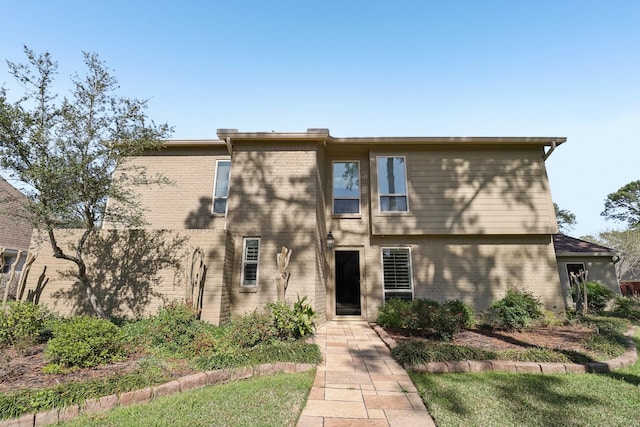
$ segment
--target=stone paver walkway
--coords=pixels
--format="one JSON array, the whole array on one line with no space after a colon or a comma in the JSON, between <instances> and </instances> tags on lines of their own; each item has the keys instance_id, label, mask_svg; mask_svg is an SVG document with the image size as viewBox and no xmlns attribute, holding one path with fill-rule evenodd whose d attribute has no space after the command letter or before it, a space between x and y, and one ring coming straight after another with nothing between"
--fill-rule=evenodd
<instances>
[{"instance_id":1,"label":"stone paver walkway","mask_svg":"<svg viewBox=\"0 0 640 427\"><path fill-rule=\"evenodd\" d=\"M323 362L318 367L316 378L305 407L298 423L298 427L382 426L403 426L419 427L423 426L436 427L406 372L391 356L389 350L376 333L366 322L328 322L317 329L314 340L320 346L323 356Z\"/></svg>"}]
</instances>

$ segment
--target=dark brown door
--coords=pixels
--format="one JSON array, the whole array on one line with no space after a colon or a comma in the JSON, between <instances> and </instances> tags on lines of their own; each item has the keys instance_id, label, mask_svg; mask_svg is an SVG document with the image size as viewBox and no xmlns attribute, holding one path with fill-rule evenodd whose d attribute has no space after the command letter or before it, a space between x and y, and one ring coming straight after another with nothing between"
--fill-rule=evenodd
<instances>
[{"instance_id":1,"label":"dark brown door","mask_svg":"<svg viewBox=\"0 0 640 427\"><path fill-rule=\"evenodd\" d=\"M336 311L336 315L361 315L360 279L359 251L347 250L335 251L335 255Z\"/></svg>"}]
</instances>

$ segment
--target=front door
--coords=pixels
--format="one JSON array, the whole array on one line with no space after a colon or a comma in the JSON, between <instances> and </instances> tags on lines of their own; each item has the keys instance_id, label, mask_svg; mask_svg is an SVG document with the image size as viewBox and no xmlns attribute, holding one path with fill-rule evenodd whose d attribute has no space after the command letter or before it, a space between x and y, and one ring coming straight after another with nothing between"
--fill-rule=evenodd
<instances>
[{"instance_id":1,"label":"front door","mask_svg":"<svg viewBox=\"0 0 640 427\"><path fill-rule=\"evenodd\" d=\"M336 300L336 315L361 315L360 276L359 250L335 250L335 278L336 290L335 294Z\"/></svg>"}]
</instances>

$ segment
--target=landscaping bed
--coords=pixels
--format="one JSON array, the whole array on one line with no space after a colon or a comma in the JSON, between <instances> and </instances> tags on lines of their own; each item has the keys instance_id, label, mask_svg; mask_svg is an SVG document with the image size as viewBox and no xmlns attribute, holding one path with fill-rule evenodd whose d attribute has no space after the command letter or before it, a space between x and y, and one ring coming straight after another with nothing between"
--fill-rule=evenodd
<instances>
[{"instance_id":1,"label":"landscaping bed","mask_svg":"<svg viewBox=\"0 0 640 427\"><path fill-rule=\"evenodd\" d=\"M137 354L129 356L126 360L88 368L78 368L68 373L56 374L44 374L43 369L47 364L43 355L45 344L39 344L29 349L28 354L21 354L11 348L0 349L0 393L8 393L25 389L40 390L71 382L104 379L133 372L140 367L139 362L148 356ZM188 361L177 359L164 364L163 374L169 380L195 372L188 365Z\"/></svg>"},{"instance_id":2,"label":"landscaping bed","mask_svg":"<svg viewBox=\"0 0 640 427\"><path fill-rule=\"evenodd\" d=\"M463 330L454 335L449 344L460 346L465 346L487 350L496 350L525 349L541 347L563 350L577 351L589 353L584 346L584 341L595 333L593 329L577 324L578 325L564 326L532 327L524 330L493 330L477 328ZM398 343L412 339L436 341L437 337L428 334L420 335L411 335L408 330L395 328L384 328L388 335Z\"/></svg>"}]
</instances>

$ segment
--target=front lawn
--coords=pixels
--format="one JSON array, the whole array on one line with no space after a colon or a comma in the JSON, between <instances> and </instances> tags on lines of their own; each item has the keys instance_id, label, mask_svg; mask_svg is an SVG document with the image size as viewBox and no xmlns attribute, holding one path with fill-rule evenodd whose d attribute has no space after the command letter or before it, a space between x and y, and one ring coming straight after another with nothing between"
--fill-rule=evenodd
<instances>
[{"instance_id":1,"label":"front lawn","mask_svg":"<svg viewBox=\"0 0 640 427\"><path fill-rule=\"evenodd\" d=\"M433 374L409 372L430 413L439 427L463 426L630 426L639 424L640 404L640 361L633 366L606 374L564 374L552 375L493 372L477 374ZM640 347L640 330L636 330L635 339L636 347Z\"/></svg>"},{"instance_id":2,"label":"front lawn","mask_svg":"<svg viewBox=\"0 0 640 427\"><path fill-rule=\"evenodd\" d=\"M106 413L86 415L78 419L62 425L72 427L98 426L102 427L115 426L121 427L132 426L169 426L173 427L224 426L294 426L304 405L315 376L315 369L303 373L291 374L278 374L211 386L205 388L158 398L146 404L117 408Z\"/></svg>"}]
</instances>

